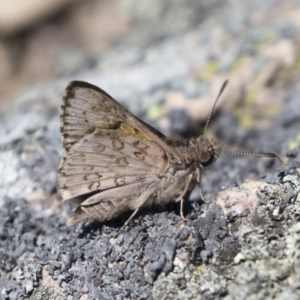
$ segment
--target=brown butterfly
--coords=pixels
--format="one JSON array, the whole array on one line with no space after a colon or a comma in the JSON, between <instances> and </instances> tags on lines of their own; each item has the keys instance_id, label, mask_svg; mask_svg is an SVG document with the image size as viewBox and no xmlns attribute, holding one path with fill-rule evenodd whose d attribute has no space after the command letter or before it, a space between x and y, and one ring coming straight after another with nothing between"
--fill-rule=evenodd
<instances>
[{"instance_id":1,"label":"brown butterfly","mask_svg":"<svg viewBox=\"0 0 300 300\"><path fill-rule=\"evenodd\" d=\"M217 141L208 139L205 134L189 140L181 139L177 140L168 138L133 115L104 91L96 86L80 81L71 81L66 89L61 108L61 125L60 130L64 151L58 170L58 190L63 200L76 199L79 206L69 217L69 222L75 223L87 220L98 220L102 222L112 219L129 210L135 211L121 229L122 230L140 209L154 203L163 204L175 197L176 201L181 201L180 214L183 219L183 200L189 190L198 184L202 195L200 184L203 168L213 163L218 157L221 152L221 146ZM220 91L206 124L206 129L217 101L227 84L226 80ZM278 157L275 153L251 153L258 156Z\"/></svg>"}]
</instances>

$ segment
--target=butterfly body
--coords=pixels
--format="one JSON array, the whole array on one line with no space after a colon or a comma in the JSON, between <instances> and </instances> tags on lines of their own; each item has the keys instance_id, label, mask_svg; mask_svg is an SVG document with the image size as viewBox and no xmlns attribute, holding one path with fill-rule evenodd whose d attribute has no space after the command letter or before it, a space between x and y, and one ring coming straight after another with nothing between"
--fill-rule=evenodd
<instances>
[{"instance_id":1,"label":"butterfly body","mask_svg":"<svg viewBox=\"0 0 300 300\"><path fill-rule=\"evenodd\" d=\"M69 220L73 223L94 219L101 221L106 221L114 218L128 210L136 210L154 203L163 204L174 198L182 201L186 193L196 184L200 184L202 169L205 163L210 164L218 157L221 149L218 143L207 139L204 135L196 139L186 140L169 139L162 134L133 115L101 89L85 82L72 81L66 89L61 108L61 136L64 148L64 153L61 159L58 171L58 190L63 200L76 200L79 206L70 216Z\"/></svg>"},{"instance_id":2,"label":"butterfly body","mask_svg":"<svg viewBox=\"0 0 300 300\"><path fill-rule=\"evenodd\" d=\"M218 142L207 138L205 134L189 140L168 138L133 115L104 91L96 86L80 81L72 81L66 88L61 107L60 124L60 130L64 151L58 169L58 179L57 183L58 191L63 200L74 200L79 206L69 217L70 224L90 220L106 221L117 217L124 212L131 210L135 211L121 229L119 234L141 208L154 204L164 204L172 199L181 200L180 214L183 219L183 199L191 188L198 184L200 188L200 195L203 199L200 185L203 168L213 163L218 157L221 152L221 147ZM281 159L274 153L254 153L228 151L224 153L239 154L246 154ZM214 104L205 126L206 130L217 101L229 81L225 81Z\"/></svg>"}]
</instances>

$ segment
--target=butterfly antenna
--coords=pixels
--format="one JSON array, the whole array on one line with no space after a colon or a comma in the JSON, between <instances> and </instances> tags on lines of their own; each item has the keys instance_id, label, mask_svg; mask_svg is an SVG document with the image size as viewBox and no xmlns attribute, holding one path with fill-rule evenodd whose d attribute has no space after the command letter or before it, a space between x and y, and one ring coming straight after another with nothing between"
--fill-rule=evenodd
<instances>
[{"instance_id":1,"label":"butterfly antenna","mask_svg":"<svg viewBox=\"0 0 300 300\"><path fill-rule=\"evenodd\" d=\"M213 113L215 109L216 104L226 87L229 81L227 80L225 80L225 81L222 85L217 97L214 103L207 120L206 123L204 130L204 136L205 134L207 129L211 118Z\"/></svg>"},{"instance_id":2,"label":"butterfly antenna","mask_svg":"<svg viewBox=\"0 0 300 300\"><path fill-rule=\"evenodd\" d=\"M242 155L248 155L264 157L275 158L277 158L282 164L283 162L279 156L277 154L273 153L255 153L239 151L221 151L221 153L229 154Z\"/></svg>"}]
</instances>

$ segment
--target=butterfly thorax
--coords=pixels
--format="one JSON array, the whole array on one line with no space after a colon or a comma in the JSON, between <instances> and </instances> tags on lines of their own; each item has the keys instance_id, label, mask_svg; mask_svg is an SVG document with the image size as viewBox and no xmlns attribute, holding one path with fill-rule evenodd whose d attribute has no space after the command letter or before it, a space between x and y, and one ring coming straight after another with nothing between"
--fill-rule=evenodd
<instances>
[{"instance_id":1,"label":"butterfly thorax","mask_svg":"<svg viewBox=\"0 0 300 300\"><path fill-rule=\"evenodd\" d=\"M171 162L171 165L177 169L185 169L194 165L196 169L197 168L202 168L210 165L219 157L221 150L221 146L218 141L213 139L209 139L204 135L200 135L197 139L193 138L189 140L169 140L170 145L176 150L179 154L181 158L181 164L175 164Z\"/></svg>"},{"instance_id":2,"label":"butterfly thorax","mask_svg":"<svg viewBox=\"0 0 300 300\"><path fill-rule=\"evenodd\" d=\"M154 198L160 199L160 201L165 202L173 196L175 197L180 196L182 192L186 187L188 182L189 189L193 188L196 183L200 184L201 171L200 170L214 162L221 152L221 147L217 141L213 140L209 140L206 136L202 135L196 139L186 140L168 140L168 144L178 153L181 159L181 163L175 162L172 158L168 157L169 163L167 170L164 171L164 175L161 177L159 187L153 197ZM189 177L192 176L190 181Z\"/></svg>"}]
</instances>

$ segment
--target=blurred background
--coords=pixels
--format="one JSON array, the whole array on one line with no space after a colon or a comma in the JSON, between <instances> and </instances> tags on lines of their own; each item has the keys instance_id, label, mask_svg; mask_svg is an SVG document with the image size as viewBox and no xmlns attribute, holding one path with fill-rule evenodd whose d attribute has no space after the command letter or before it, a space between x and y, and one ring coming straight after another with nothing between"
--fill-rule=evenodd
<instances>
[{"instance_id":1,"label":"blurred background","mask_svg":"<svg viewBox=\"0 0 300 300\"><path fill-rule=\"evenodd\" d=\"M300 17L300 3L295 0L286 1L280 0L242 2L235 0L222 1L174 0L42 0L10 1L0 0L0 107L13 102L19 95L40 83L50 86L52 82L61 82L61 92L69 80L76 79L85 80L100 86L134 112L154 123L167 134L193 134L190 130L196 123L206 118L219 88L225 79L230 79L230 84L222 98L219 108L229 109L244 129L267 128L271 118L279 112L291 91L298 85L300 65L299 45ZM234 138L227 133L226 139Z\"/></svg>"},{"instance_id":2,"label":"blurred background","mask_svg":"<svg viewBox=\"0 0 300 300\"><path fill-rule=\"evenodd\" d=\"M124 251L110 238L119 227L85 225L73 231L66 224L66 216L74 209L61 201L57 193L57 169L63 149L60 139L59 111L64 90L70 80L83 80L99 86L139 117L169 136L178 135L182 137L199 136L222 84L228 78L229 83L218 104L207 134L214 135L221 143L224 150L277 152L287 164L281 164L276 159L222 155L202 178L202 191L205 198L212 202L212 214L203 205L186 213L190 221L182 225L194 235L194 227L200 233L195 236L195 252L202 248L202 238L209 237L208 247L223 247L224 223L213 200L221 189L238 185L247 178L263 179L268 182L278 182L287 174L295 174L299 164L296 160L300 147L300 0L221 0L0 0L0 276L1 296L8 299L42 299L46 294L34 295L42 287L54 286L64 298L88 299L87 292L95 299L112 299L111 292L115 293L114 299L149 299L153 281L161 271L170 272L175 248L172 238L180 225L172 226L177 218L172 201L169 210L134 218L128 228L129 236L121 242ZM289 185L294 185L295 195L299 193L299 179L285 176L286 182L290 182L282 199L280 192L274 200L271 192L265 188L266 199L270 199L270 216L253 217L253 224L259 232L248 239L250 231L246 230L247 248L254 249L240 269L230 270L231 261L241 245L231 244L213 267L211 275L195 277L193 269L185 268L193 275L186 277L184 272L171 292L185 289L186 278L192 278L192 287L198 290L193 294L204 299L240 299L245 286L252 298L255 290L265 287L278 291L267 294L263 288L258 295L278 295L278 299L292 298L299 290L297 270L291 262L294 252L285 260L281 260L289 244L288 226L281 223L293 224L292 219L299 218L299 210L291 205L289 210L285 209L290 197ZM264 259L273 259L276 263L265 261L266 273L256 247L261 247ZM200 200L199 191L195 190L189 200ZM206 262L212 250L206 247L203 256ZM164 293L168 280L157 288ZM269 228L265 220L270 217L274 222ZM190 243L191 239L185 233L179 235ZM233 274L237 274L237 285L232 285ZM264 239L264 243L257 242L256 235ZM250 265L256 268L255 274L249 269ZM237 232L238 223L230 228ZM253 266L253 256L259 262ZM230 222L235 220L235 214L230 217Z\"/></svg>"}]
</instances>

